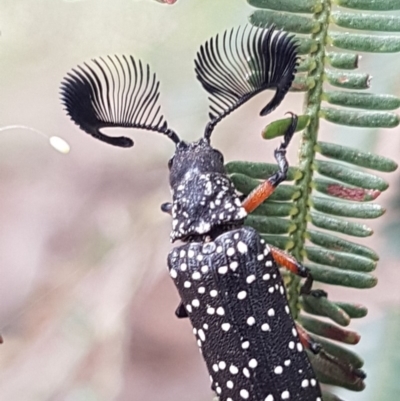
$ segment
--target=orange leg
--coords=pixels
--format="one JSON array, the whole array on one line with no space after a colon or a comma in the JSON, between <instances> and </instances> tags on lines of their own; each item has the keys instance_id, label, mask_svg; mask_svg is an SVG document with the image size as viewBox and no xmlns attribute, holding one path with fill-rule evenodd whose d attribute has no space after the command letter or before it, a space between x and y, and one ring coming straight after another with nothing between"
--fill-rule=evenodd
<instances>
[{"instance_id":1,"label":"orange leg","mask_svg":"<svg viewBox=\"0 0 400 401\"><path fill-rule=\"evenodd\" d=\"M277 264L285 268L291 272L301 277L306 278L305 284L301 287L300 293L306 295L312 295L318 297L327 296L326 292L322 290L311 290L313 282L313 278L308 268L307 268L300 263L292 256L278 248L274 247L270 245L271 252L274 259Z\"/></svg>"},{"instance_id":2,"label":"orange leg","mask_svg":"<svg viewBox=\"0 0 400 401\"><path fill-rule=\"evenodd\" d=\"M256 209L259 205L269 198L279 184L287 178L288 164L286 157L286 149L294 133L297 126L297 116L291 113L292 117L292 121L284 136L284 140L281 144L279 148L275 150L274 155L280 169L256 188L247 196L242 205L249 214Z\"/></svg>"}]
</instances>

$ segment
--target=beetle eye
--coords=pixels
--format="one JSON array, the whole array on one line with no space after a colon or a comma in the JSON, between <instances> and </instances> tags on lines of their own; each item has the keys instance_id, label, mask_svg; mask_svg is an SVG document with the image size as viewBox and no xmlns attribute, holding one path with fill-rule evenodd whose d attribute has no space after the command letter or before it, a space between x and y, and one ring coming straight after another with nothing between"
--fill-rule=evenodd
<instances>
[{"instance_id":1,"label":"beetle eye","mask_svg":"<svg viewBox=\"0 0 400 401\"><path fill-rule=\"evenodd\" d=\"M170 170L173 164L173 158L174 160L173 156L170 160L169 158L168 165L169 170Z\"/></svg>"},{"instance_id":2,"label":"beetle eye","mask_svg":"<svg viewBox=\"0 0 400 401\"><path fill-rule=\"evenodd\" d=\"M221 152L217 150L216 151L216 152L222 164L224 163L224 158Z\"/></svg>"}]
</instances>

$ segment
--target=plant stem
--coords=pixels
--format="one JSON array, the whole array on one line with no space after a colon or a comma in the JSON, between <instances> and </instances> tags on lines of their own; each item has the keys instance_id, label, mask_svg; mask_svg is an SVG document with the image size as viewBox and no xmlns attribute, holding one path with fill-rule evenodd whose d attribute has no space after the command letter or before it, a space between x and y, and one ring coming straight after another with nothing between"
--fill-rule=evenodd
<instances>
[{"instance_id":1,"label":"plant stem","mask_svg":"<svg viewBox=\"0 0 400 401\"><path fill-rule=\"evenodd\" d=\"M308 127L303 131L299 153L299 161L298 165L302 176L295 183L301 188L301 195L295 202L300 212L292 218L295 225L295 229L291 235L293 239L294 245L290 251L299 261L303 261L307 227L309 220L309 213L312 187L311 186L313 170L313 165L315 157L315 146L317 141L319 125L319 113L322 99L325 59L325 43L328 30L331 7L330 0L323 0L323 8L321 12L314 15L314 19L321 23L321 30L311 36L319 43L317 52L312 55L316 63L316 68L308 74L308 78L315 82L315 86L308 91L306 96L304 108L306 114L311 118ZM291 311L296 319L299 312L299 293L300 279L291 274L288 285L288 294Z\"/></svg>"}]
</instances>

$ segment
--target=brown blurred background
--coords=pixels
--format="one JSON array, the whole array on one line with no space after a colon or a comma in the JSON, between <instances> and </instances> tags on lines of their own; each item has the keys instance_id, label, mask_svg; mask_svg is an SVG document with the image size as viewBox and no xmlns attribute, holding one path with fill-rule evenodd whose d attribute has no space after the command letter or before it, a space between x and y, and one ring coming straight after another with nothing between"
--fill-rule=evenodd
<instances>
[{"instance_id":1,"label":"brown blurred background","mask_svg":"<svg viewBox=\"0 0 400 401\"><path fill-rule=\"evenodd\" d=\"M246 22L251 10L244 0L180 0L171 7L154 1L112 0L0 0L0 48L1 126L21 124L67 139L72 149L70 154L62 155L53 150L41 136L22 130L0 132L0 326L5 342L0 348L0 401L210 401L213 396L209 388L209 380L192 336L188 321L178 321L173 314L179 299L167 275L166 258L169 248L169 218L160 212L160 204L170 199L166 164L173 151L173 144L158 134L134 131L135 147L129 150L112 148L84 134L66 118L59 102L59 83L68 70L91 57L110 54L132 54L150 64L161 81L161 103L170 126L188 140L199 138L207 121L207 96L195 78L192 63L199 45L216 33ZM377 271L380 286L368 291L329 289L332 299L359 301L370 308L369 317L353 324L364 336L358 351L366 357L369 393L345 395L348 400L375 400L381 344L384 339L384 323L390 309L400 307L399 262L400 173L385 175L392 187L377 200L389 210L384 217L371 223L377 234L362 242L379 251L382 257ZM239 159L272 161L272 150L278 142L262 142L259 134L265 123L282 116L287 110L301 112L302 95L292 93L272 116L262 120L257 115L269 94L263 94L222 123L214 134L214 144L225 152L226 160ZM399 128L382 132L346 129L324 124L321 133L323 139L369 150L399 160L400 148ZM362 69L377 74L372 91L398 93L397 56L381 56L379 63L367 57L362 61ZM288 155L293 164L296 160L296 146L294 142Z\"/></svg>"}]
</instances>

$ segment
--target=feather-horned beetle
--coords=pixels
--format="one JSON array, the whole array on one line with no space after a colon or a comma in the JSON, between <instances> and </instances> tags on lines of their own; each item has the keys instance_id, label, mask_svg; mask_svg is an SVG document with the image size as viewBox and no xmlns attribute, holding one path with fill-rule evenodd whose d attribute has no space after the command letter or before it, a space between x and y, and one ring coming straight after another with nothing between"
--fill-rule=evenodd
<instances>
[{"instance_id":1,"label":"feather-horned beetle","mask_svg":"<svg viewBox=\"0 0 400 401\"><path fill-rule=\"evenodd\" d=\"M164 134L176 144L175 154L169 162L172 203L162 204L162 210L172 215L171 241L180 240L184 243L170 252L168 259L169 272L179 292L182 301L175 314L180 318L189 317L201 352L207 365L213 389L222 401L276 401L280 400L321 401L321 392L304 347L317 354L321 350L294 321L290 313L284 286L277 264L306 279L301 292L320 296L324 293L311 290L312 278L308 270L286 253L265 243L254 229L244 226L245 217L262 203L286 177L288 166L285 156L286 150L297 124L297 117L292 114L292 122L280 147L274 151L279 170L242 201L225 171L222 153L210 146L210 137L216 125L226 116L255 95L268 88L276 88L275 96L260 112L265 116L278 106L286 94L293 80L297 62L296 45L293 39L284 33L273 28L265 29L245 27L227 32L210 40L200 48L195 62L197 78L210 96L210 119L203 138L193 143L184 143L166 123L158 105L159 83L146 67L132 57L106 57L74 69L62 82L61 97L68 114L79 127L96 138L115 146L128 147L134 145L131 139L124 137L110 137L99 131L105 127L127 127L145 129Z\"/></svg>"}]
</instances>

